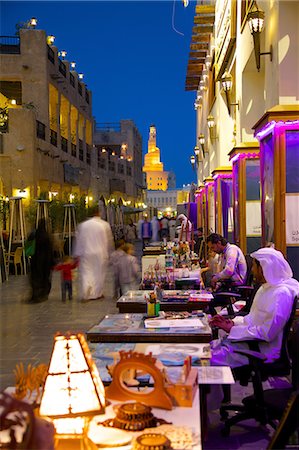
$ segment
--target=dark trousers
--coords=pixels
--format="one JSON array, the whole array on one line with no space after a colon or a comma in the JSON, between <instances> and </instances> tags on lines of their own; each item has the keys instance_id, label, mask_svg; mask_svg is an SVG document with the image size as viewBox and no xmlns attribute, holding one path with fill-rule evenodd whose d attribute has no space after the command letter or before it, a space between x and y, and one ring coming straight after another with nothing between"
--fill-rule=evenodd
<instances>
[{"instance_id":1,"label":"dark trousers","mask_svg":"<svg viewBox=\"0 0 299 450\"><path fill-rule=\"evenodd\" d=\"M66 301L66 293L68 293L68 296L69 300L72 300L72 281L70 280L63 280L61 283L61 287L62 301Z\"/></svg>"}]
</instances>

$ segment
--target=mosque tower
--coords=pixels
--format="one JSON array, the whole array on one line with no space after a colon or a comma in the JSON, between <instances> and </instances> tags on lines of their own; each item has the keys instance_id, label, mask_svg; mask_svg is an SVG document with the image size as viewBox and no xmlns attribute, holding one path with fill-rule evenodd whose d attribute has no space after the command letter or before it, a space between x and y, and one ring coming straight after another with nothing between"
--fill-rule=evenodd
<instances>
[{"instance_id":1,"label":"mosque tower","mask_svg":"<svg viewBox=\"0 0 299 450\"><path fill-rule=\"evenodd\" d=\"M150 128L148 144L148 151L144 158L144 163L143 170L146 174L146 182L148 190L167 190L168 184L168 172L163 170L163 164L160 160L160 149L156 145L156 129L155 125L151 125Z\"/></svg>"}]
</instances>

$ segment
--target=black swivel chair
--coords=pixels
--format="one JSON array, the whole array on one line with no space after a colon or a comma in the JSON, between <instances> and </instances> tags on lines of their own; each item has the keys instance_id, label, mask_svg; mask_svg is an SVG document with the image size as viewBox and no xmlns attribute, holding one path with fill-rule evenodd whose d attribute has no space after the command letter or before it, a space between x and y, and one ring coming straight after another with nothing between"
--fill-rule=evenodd
<instances>
[{"instance_id":1,"label":"black swivel chair","mask_svg":"<svg viewBox=\"0 0 299 450\"><path fill-rule=\"evenodd\" d=\"M233 303L238 300L245 300L245 305L242 309L242 313L239 314L244 315L248 313L250 309L253 299L258 287L255 285L253 283L252 267L253 259L248 253L245 257L247 265L247 271L245 279L243 285L237 286L230 286L230 288L228 284L228 289L219 292L215 292L214 297L214 301L210 303L209 312L213 315L217 314L215 307L219 306L227 308L228 315L233 318L235 315L233 308Z\"/></svg>"},{"instance_id":2,"label":"black swivel chair","mask_svg":"<svg viewBox=\"0 0 299 450\"><path fill-rule=\"evenodd\" d=\"M247 356L250 364L233 369L234 378L239 381L241 385L245 386L252 381L254 394L243 399L241 405L233 404L222 405L220 409L221 418L225 420L222 432L223 436L228 436L230 432L230 427L235 424L244 420L250 419L254 419L264 425L268 423L272 426L275 427L273 414L269 413L271 407L267 408L267 401L274 398L272 391L264 393L262 382L271 377L289 376L291 368L291 360L288 347L288 339L291 327L294 320L297 302L297 296L294 300L292 310L289 318L284 328L281 349L279 358L271 363L265 363L266 356L259 352L259 340L249 341L239 341L248 343L249 350L236 350L236 352ZM297 377L298 358L298 346L293 346L292 354L292 359L294 366L294 376ZM236 414L228 418L228 411L238 411ZM289 394L283 393L288 397Z\"/></svg>"},{"instance_id":3,"label":"black swivel chair","mask_svg":"<svg viewBox=\"0 0 299 450\"><path fill-rule=\"evenodd\" d=\"M298 437L296 444L289 446L287 445L291 437L296 431L299 432L299 390L298 390L291 393L286 406L278 426L266 450L279 450L283 449L288 448L298 449L299 444Z\"/></svg>"}]
</instances>

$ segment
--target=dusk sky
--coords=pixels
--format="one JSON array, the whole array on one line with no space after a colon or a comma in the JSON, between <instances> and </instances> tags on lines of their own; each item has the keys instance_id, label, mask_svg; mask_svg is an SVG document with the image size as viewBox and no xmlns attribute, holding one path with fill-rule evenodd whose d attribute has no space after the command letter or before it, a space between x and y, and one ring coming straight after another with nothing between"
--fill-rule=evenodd
<instances>
[{"instance_id":1,"label":"dusk sky","mask_svg":"<svg viewBox=\"0 0 299 450\"><path fill-rule=\"evenodd\" d=\"M195 145L196 121L194 108L195 92L185 92L185 80L195 5L192 1L186 9L181 0L175 2L171 1L108 1L48 1L1 1L1 35L15 35L15 25L19 22L25 22L35 16L39 22L37 28L46 30L47 34L52 34L56 37L55 44L59 50L67 50L66 60L77 62L76 71L84 73L84 81L92 92L93 98L93 114L97 122L117 122L122 119L132 119L141 133L143 140L143 153L147 152L147 143L150 124L155 124L157 131L157 145L161 151L161 159L164 164L164 170L173 170L176 174L178 187L191 182L196 178L189 159Z\"/></svg>"}]
</instances>

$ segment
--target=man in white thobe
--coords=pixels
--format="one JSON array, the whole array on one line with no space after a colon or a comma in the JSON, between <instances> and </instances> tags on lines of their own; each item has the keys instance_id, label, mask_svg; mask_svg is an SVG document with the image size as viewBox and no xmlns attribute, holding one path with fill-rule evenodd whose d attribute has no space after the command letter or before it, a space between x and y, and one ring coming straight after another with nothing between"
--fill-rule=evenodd
<instances>
[{"instance_id":1,"label":"man in white thobe","mask_svg":"<svg viewBox=\"0 0 299 450\"><path fill-rule=\"evenodd\" d=\"M82 301L94 300L103 297L103 291L107 270L110 255L113 248L113 239L110 225L99 217L98 207L93 210L94 216L87 220L79 224L77 231L76 242L74 254L79 260L79 271L80 293Z\"/></svg>"},{"instance_id":2,"label":"man in white thobe","mask_svg":"<svg viewBox=\"0 0 299 450\"><path fill-rule=\"evenodd\" d=\"M156 242L160 241L159 235L160 225L160 224L156 216L153 216L152 221L151 219L152 231L152 236L151 240L152 242Z\"/></svg>"},{"instance_id":3,"label":"man in white thobe","mask_svg":"<svg viewBox=\"0 0 299 450\"><path fill-rule=\"evenodd\" d=\"M189 242L191 241L192 229L192 224L185 214L181 214L178 216L178 220L180 221L181 226L179 234L179 240L183 242Z\"/></svg>"},{"instance_id":4,"label":"man in white thobe","mask_svg":"<svg viewBox=\"0 0 299 450\"><path fill-rule=\"evenodd\" d=\"M211 361L211 365L228 365L232 368L248 364L248 358L233 351L237 349L248 349L248 344L233 342L241 339L260 339L266 341L259 344L260 351L265 354L267 358L266 362L271 362L279 357L283 334L283 329L290 316L295 296L299 294L299 285L298 281L292 278L293 274L288 262L284 259L282 253L272 248L262 248L251 254L254 259L252 271L256 281L263 283L255 295L249 314L243 317L237 317L232 320L223 317L219 315L214 316L210 321L210 325L217 326L229 334L224 338L215 340L211 342L212 355Z\"/></svg>"}]
</instances>

